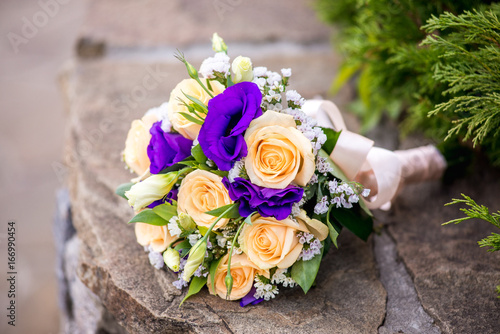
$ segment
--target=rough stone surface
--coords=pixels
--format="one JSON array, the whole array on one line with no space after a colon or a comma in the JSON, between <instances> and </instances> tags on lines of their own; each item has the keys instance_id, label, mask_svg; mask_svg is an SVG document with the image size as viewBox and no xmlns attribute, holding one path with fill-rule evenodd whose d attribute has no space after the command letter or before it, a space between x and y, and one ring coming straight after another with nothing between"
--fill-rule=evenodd
<instances>
[{"instance_id":1,"label":"rough stone surface","mask_svg":"<svg viewBox=\"0 0 500 334\"><path fill-rule=\"evenodd\" d=\"M138 117L148 108L164 102L170 90L185 74L181 66L160 65L159 71L169 73L168 77L163 78L157 88L147 91L147 98L131 101L137 104L125 108L120 98L124 96L133 96L135 87L140 86L149 66L155 70L157 65L121 64L105 61L78 64L65 78L64 85L70 108L71 125L68 136L66 171L69 178L73 221L81 242L79 254L78 277L95 294L110 313L128 332L195 333L249 333L257 331L264 333L331 333L333 328L336 333L374 333L384 320L386 292L378 280L371 243L365 243L347 233L340 240L342 247L337 251L332 251L324 261L316 286L305 297L300 289L285 291L275 300L242 309L238 303L226 302L203 291L186 302L180 310L178 306L183 296L171 283L176 278L173 274L152 268L142 248L136 243L133 228L125 223L134 214L125 201L114 194L115 187L131 177L120 160L120 152L131 120Z\"/></svg>"},{"instance_id":2,"label":"rough stone surface","mask_svg":"<svg viewBox=\"0 0 500 334\"><path fill-rule=\"evenodd\" d=\"M388 230L396 243L398 253L413 279L417 293L426 312L433 317L443 333L500 333L500 299L496 298L495 288L500 282L500 254L487 252L477 245L477 241L489 235L494 229L489 223L477 220L464 222L458 225L441 226L442 223L463 215L459 210L459 206L442 206L453 198L460 198L460 193L464 193L494 210L500 208L498 193L500 186L500 173L483 166L477 166L477 172L463 180L459 180L448 186L437 183L431 183L409 186L402 192L394 206L394 211L385 217L385 221L389 223Z\"/></svg>"},{"instance_id":3,"label":"rough stone surface","mask_svg":"<svg viewBox=\"0 0 500 334\"><path fill-rule=\"evenodd\" d=\"M277 0L270 3L264 0L249 1L237 0L192 1L172 0L168 1L156 0L110 0L106 1L92 0L89 6L89 15L80 35L87 40L86 48L91 48L93 44L98 45L105 44L107 49L120 48L153 48L167 46L182 47L195 44L208 44L213 33L217 32L228 42L267 43L277 41L311 44L320 41L328 41L332 30L319 22L313 9L314 1L304 0Z\"/></svg>"},{"instance_id":4,"label":"rough stone surface","mask_svg":"<svg viewBox=\"0 0 500 334\"><path fill-rule=\"evenodd\" d=\"M102 304L99 298L86 287L77 276L76 271L80 254L81 242L77 236L71 220L71 210L68 189L60 189L57 194L57 207L54 225L55 242L57 247L57 274L59 289L59 300L61 313L60 326L60 333L68 334L79 333L107 333L120 334L127 332L116 321L113 317Z\"/></svg>"},{"instance_id":5,"label":"rough stone surface","mask_svg":"<svg viewBox=\"0 0 500 334\"><path fill-rule=\"evenodd\" d=\"M434 320L424 311L416 293L413 282L402 262L397 259L396 249L394 241L384 232L375 237L375 253L377 262L380 272L380 279L384 286L388 294L387 303L387 310L384 325L379 328L379 334L403 333L410 334L418 334L422 333L433 334L439 334L442 332L433 324Z\"/></svg>"}]
</instances>

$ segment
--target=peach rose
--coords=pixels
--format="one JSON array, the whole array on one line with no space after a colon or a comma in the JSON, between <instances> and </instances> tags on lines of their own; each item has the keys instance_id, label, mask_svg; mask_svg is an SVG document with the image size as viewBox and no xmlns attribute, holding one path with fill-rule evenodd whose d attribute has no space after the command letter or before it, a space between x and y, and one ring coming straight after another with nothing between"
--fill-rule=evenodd
<instances>
[{"instance_id":1,"label":"peach rose","mask_svg":"<svg viewBox=\"0 0 500 334\"><path fill-rule=\"evenodd\" d=\"M135 223L135 232L138 243L143 246L150 246L156 252L161 252L165 251L170 244L178 238L171 236L168 230L167 226L157 226L149 224L143 223Z\"/></svg>"},{"instance_id":2,"label":"peach rose","mask_svg":"<svg viewBox=\"0 0 500 334\"><path fill-rule=\"evenodd\" d=\"M183 112L189 114L188 108L179 101L179 98L189 104L190 101L187 99L183 93L195 97L206 105L211 98L205 90L200 85L195 79L185 79L178 84L173 90L170 95L170 98L168 106L168 116L171 123L175 130L179 132L184 137L193 141L197 136L201 128L201 125L192 122L179 113ZM213 90L212 95L215 96L223 92L225 88L223 85L216 81L211 81L210 83ZM206 85L206 79L199 79ZM205 115L199 115L203 117Z\"/></svg>"},{"instance_id":3,"label":"peach rose","mask_svg":"<svg viewBox=\"0 0 500 334\"><path fill-rule=\"evenodd\" d=\"M297 128L292 116L268 110L261 116L251 122L245 134L245 138L248 148L248 154L245 160L245 166L251 182L257 185L269 188L283 189L293 182L300 186L305 186L309 181L314 173L315 167L315 161L311 143Z\"/></svg>"},{"instance_id":4,"label":"peach rose","mask_svg":"<svg viewBox=\"0 0 500 334\"><path fill-rule=\"evenodd\" d=\"M253 263L248 258L244 253L239 255L233 255L231 261L231 275L233 278L233 284L229 300L236 300L240 299L249 293L253 285L256 274L264 276L268 278L270 277L269 271L260 269ZM211 294L216 294L220 297L226 299L227 291L225 283L225 278L227 274L228 255L225 255L219 264L218 268L216 269L214 282L214 289L213 291L211 282L212 278L208 277L207 285Z\"/></svg>"},{"instance_id":5,"label":"peach rose","mask_svg":"<svg viewBox=\"0 0 500 334\"><path fill-rule=\"evenodd\" d=\"M289 218L279 221L272 217L262 217L259 215L252 216L252 225L245 225L242 230L239 239L241 248L251 261L261 269L269 269L274 267L283 268L287 268L295 263L303 247L296 234L300 231L309 232L303 221L299 220L295 222Z\"/></svg>"},{"instance_id":6,"label":"peach rose","mask_svg":"<svg viewBox=\"0 0 500 334\"><path fill-rule=\"evenodd\" d=\"M150 161L147 152L147 147L151 139L151 135L149 131L151 127L158 119L156 115L152 114L149 114L144 116L141 120L134 120L128 133L123 154L124 161L129 168L139 175L143 175L150 166Z\"/></svg>"},{"instance_id":7,"label":"peach rose","mask_svg":"<svg viewBox=\"0 0 500 334\"><path fill-rule=\"evenodd\" d=\"M205 213L223 206L233 203L229 196L228 191L222 183L222 178L219 176L204 170L195 170L187 175L182 182L179 189L177 205L178 205L178 212L183 212L189 215L195 222L199 226L208 227L218 218ZM221 219L213 229L217 229L225 225L229 219Z\"/></svg>"}]
</instances>

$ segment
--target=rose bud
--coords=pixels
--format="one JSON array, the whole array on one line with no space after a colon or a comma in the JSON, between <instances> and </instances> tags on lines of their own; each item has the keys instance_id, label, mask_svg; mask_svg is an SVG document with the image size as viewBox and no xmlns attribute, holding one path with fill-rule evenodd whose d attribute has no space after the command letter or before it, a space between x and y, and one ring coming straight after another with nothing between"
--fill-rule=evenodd
<instances>
[{"instance_id":1,"label":"rose bud","mask_svg":"<svg viewBox=\"0 0 500 334\"><path fill-rule=\"evenodd\" d=\"M249 82L253 80L253 74L252 63L250 59L251 58L239 56L234 59L231 67L234 75L232 79L234 83L237 83L245 81Z\"/></svg>"}]
</instances>

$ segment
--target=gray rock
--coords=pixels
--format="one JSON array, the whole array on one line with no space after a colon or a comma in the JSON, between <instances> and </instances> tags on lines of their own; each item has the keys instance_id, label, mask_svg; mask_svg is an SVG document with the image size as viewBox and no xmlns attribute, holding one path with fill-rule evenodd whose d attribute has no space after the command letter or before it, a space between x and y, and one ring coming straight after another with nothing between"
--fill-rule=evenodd
<instances>
[{"instance_id":1,"label":"gray rock","mask_svg":"<svg viewBox=\"0 0 500 334\"><path fill-rule=\"evenodd\" d=\"M387 310L384 324L379 329L379 334L403 333L410 334L418 334L422 333L435 334L439 334L442 332L433 324L434 320L425 312L419 300L412 280L403 263L398 261L394 242L384 231L381 234L375 237L375 253L377 262L380 272L380 279L386 289L388 297L387 302Z\"/></svg>"},{"instance_id":2,"label":"gray rock","mask_svg":"<svg viewBox=\"0 0 500 334\"><path fill-rule=\"evenodd\" d=\"M113 194L115 187L131 178L120 160L120 152L131 120L140 116L147 108L165 101L171 88L184 76L184 69L166 65L160 66L160 70L168 72L169 76L160 83L157 89L149 91L147 99L134 101L137 105L120 115L113 101L133 91L147 73L147 65L120 64L106 61L79 64L65 76L65 87L70 103L70 128L66 153L65 171L69 179L73 221L81 241L77 271L79 278L94 294L121 326L134 333L156 332L167 333L216 333L225 332L248 333L252 332L273 333L332 333L374 333L382 323L385 313L386 293L378 279L371 243L364 243L348 233L342 236L340 250L332 250L323 263L316 287L305 296L299 288L282 292L276 300L254 306L241 308L238 303L222 301L205 290L189 300L179 309L179 304L185 292L181 293L171 284L176 277L170 273L152 268L141 246L136 243L133 228L125 223L134 215L126 201ZM106 129L102 125L105 118L113 120L111 129Z\"/></svg>"},{"instance_id":3,"label":"gray rock","mask_svg":"<svg viewBox=\"0 0 500 334\"><path fill-rule=\"evenodd\" d=\"M418 296L425 311L435 319L436 323L444 333L500 333L500 327L500 299L496 298L495 288L500 282L500 254L487 252L477 245L477 241L489 235L495 229L490 224L479 220L465 222L458 225L441 226L441 224L454 218L463 216L458 206L443 207L452 198L459 198L461 192L470 196L478 202L496 210L500 208L498 193L500 186L500 173L481 165L475 173L465 180L459 180L449 186L443 186L436 182L409 186L402 193L395 204L393 213L386 220L389 224L388 230L396 243L397 252L413 279Z\"/></svg>"}]
</instances>

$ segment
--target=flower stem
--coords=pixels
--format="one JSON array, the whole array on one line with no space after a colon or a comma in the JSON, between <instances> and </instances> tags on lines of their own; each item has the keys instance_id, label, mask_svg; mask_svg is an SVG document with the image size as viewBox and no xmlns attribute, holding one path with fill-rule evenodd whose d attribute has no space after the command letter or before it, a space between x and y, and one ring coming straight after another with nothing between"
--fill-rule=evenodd
<instances>
[{"instance_id":1,"label":"flower stem","mask_svg":"<svg viewBox=\"0 0 500 334\"><path fill-rule=\"evenodd\" d=\"M234 248L234 246L242 229L242 228L245 224L246 223L241 223L233 239L231 247L228 258L227 271L226 280L230 280L232 282L232 276L230 272L231 270L231 261ZM229 287L226 285L227 290L226 299L228 299L230 295L232 287L232 283L231 286Z\"/></svg>"}]
</instances>

